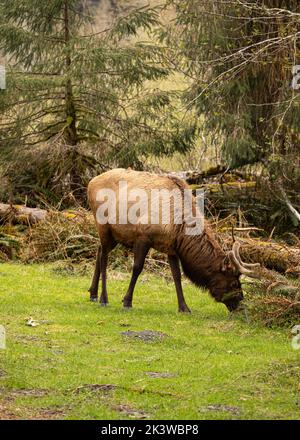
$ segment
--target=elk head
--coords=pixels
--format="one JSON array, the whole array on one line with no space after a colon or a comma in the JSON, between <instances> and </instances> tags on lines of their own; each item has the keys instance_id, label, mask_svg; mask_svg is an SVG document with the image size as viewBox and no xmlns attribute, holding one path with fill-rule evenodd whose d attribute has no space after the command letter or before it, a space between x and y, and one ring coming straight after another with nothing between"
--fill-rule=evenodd
<instances>
[{"instance_id":1,"label":"elk head","mask_svg":"<svg viewBox=\"0 0 300 440\"><path fill-rule=\"evenodd\" d=\"M229 251L224 260L221 272L214 280L211 290L216 300L225 304L230 312L235 310L239 307L240 303L244 298L240 280L240 275L245 275L252 278L260 278L257 270L260 266L260 264L251 264L243 262L239 254L240 244L241 243L235 242L231 251Z\"/></svg>"}]
</instances>

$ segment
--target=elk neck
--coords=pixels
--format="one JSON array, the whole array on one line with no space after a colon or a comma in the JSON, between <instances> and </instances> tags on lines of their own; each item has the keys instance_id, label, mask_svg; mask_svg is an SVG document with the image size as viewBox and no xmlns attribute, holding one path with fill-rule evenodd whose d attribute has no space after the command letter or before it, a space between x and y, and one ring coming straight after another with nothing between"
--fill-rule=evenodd
<instances>
[{"instance_id":1,"label":"elk neck","mask_svg":"<svg viewBox=\"0 0 300 440\"><path fill-rule=\"evenodd\" d=\"M209 289L211 281L217 273L220 273L226 255L219 244L213 236L206 226L202 234L193 236L185 235L181 230L176 239L176 252L181 262L184 273L194 284L200 287L205 287Z\"/></svg>"}]
</instances>

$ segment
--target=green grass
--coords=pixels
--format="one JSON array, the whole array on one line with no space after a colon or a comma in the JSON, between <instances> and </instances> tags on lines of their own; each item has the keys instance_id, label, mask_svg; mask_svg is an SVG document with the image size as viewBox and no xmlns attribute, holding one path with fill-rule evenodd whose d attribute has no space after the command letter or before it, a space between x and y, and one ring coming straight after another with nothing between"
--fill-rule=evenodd
<instances>
[{"instance_id":1,"label":"green grass","mask_svg":"<svg viewBox=\"0 0 300 440\"><path fill-rule=\"evenodd\" d=\"M125 274L118 280L110 274L109 289L110 306L104 309L88 301L89 276L57 275L51 265L35 265L1 264L0 269L0 324L5 326L7 334L7 350L0 350L0 418L122 419L147 417L157 419L299 419L300 398L299 393L299 352L292 351L289 330L269 329L231 319L223 305L217 304L205 293L198 290L188 283L184 284L187 303L194 310L192 315L178 315L173 282L144 273L135 291L134 308L130 311L122 310L121 299L128 285L129 275ZM120 332L145 329L163 332L169 336L160 341L148 342L124 337ZM149 377L146 372L170 373L175 376L165 378ZM88 385L115 384L115 389L103 390ZM36 327L26 326L29 316L42 323Z\"/></svg>"}]
</instances>

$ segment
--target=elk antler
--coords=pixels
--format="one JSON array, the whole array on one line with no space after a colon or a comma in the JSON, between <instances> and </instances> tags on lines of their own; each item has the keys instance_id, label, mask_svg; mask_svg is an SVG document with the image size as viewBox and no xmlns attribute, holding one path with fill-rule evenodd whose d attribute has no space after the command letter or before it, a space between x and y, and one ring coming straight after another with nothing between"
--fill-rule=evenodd
<instances>
[{"instance_id":1,"label":"elk antler","mask_svg":"<svg viewBox=\"0 0 300 440\"><path fill-rule=\"evenodd\" d=\"M259 268L260 266L260 264L258 263L246 263L242 261L239 251L241 246L239 242L235 242L233 246L233 251L235 254L235 255L242 266L248 269Z\"/></svg>"},{"instance_id":2,"label":"elk antler","mask_svg":"<svg viewBox=\"0 0 300 440\"><path fill-rule=\"evenodd\" d=\"M228 254L231 261L234 266L238 269L240 273L248 276L254 278L259 278L259 277L258 273L253 269L261 267L259 263L254 264L244 263L241 258L239 252L240 247L240 243L236 242L233 245L233 249Z\"/></svg>"}]
</instances>

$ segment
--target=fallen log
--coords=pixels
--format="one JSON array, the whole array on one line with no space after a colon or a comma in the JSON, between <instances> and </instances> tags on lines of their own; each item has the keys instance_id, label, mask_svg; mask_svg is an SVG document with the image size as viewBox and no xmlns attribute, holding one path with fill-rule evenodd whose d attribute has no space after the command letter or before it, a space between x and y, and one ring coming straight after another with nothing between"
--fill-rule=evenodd
<instances>
[{"instance_id":1,"label":"fallen log","mask_svg":"<svg viewBox=\"0 0 300 440\"><path fill-rule=\"evenodd\" d=\"M272 240L265 241L259 238L251 238L248 236L239 236L239 240L241 244L241 255L243 260L248 263L260 263L262 267L295 277L300 277L300 246L288 246L282 243L279 243ZM51 224L51 216L56 212L35 208L29 208L25 206L2 204L0 202L0 224L17 224L34 225L49 219ZM68 224L71 229L72 222L82 224L82 216L85 217L90 214L86 211L66 211L59 214L63 217L72 221ZM218 228L217 232L225 248L228 250L232 248L232 237L227 228ZM241 235L244 233L250 234L250 232L258 232L260 228L239 228L237 227L233 229Z\"/></svg>"},{"instance_id":2,"label":"fallen log","mask_svg":"<svg viewBox=\"0 0 300 440\"><path fill-rule=\"evenodd\" d=\"M220 165L218 165L210 168L207 170L199 172L195 171L188 171L186 175L186 179L187 183L192 184L196 184L201 183L204 179L226 173L227 169L227 167Z\"/></svg>"},{"instance_id":3,"label":"fallen log","mask_svg":"<svg viewBox=\"0 0 300 440\"><path fill-rule=\"evenodd\" d=\"M265 268L276 271L283 274L284 273L297 277L300 272L300 248L287 246L278 242L270 241L264 241L258 238L243 237L239 237L238 240L241 244L240 254L243 260L247 263L259 263ZM232 247L232 238L227 234L222 237L225 245L228 249Z\"/></svg>"},{"instance_id":4,"label":"fallen log","mask_svg":"<svg viewBox=\"0 0 300 440\"><path fill-rule=\"evenodd\" d=\"M34 224L40 221L45 220L47 215L47 211L37 208L31 208L24 206L20 205L16 205L4 204L0 203L0 223L25 224Z\"/></svg>"},{"instance_id":5,"label":"fallen log","mask_svg":"<svg viewBox=\"0 0 300 440\"><path fill-rule=\"evenodd\" d=\"M231 172L226 166L218 165L210 168L204 171L188 170L190 171L182 171L167 173L173 176L180 178L184 180L189 184L200 184L204 182L208 179L215 178L220 181L219 183L230 180L231 181L237 179L243 179L244 175L240 172L236 170Z\"/></svg>"}]
</instances>

